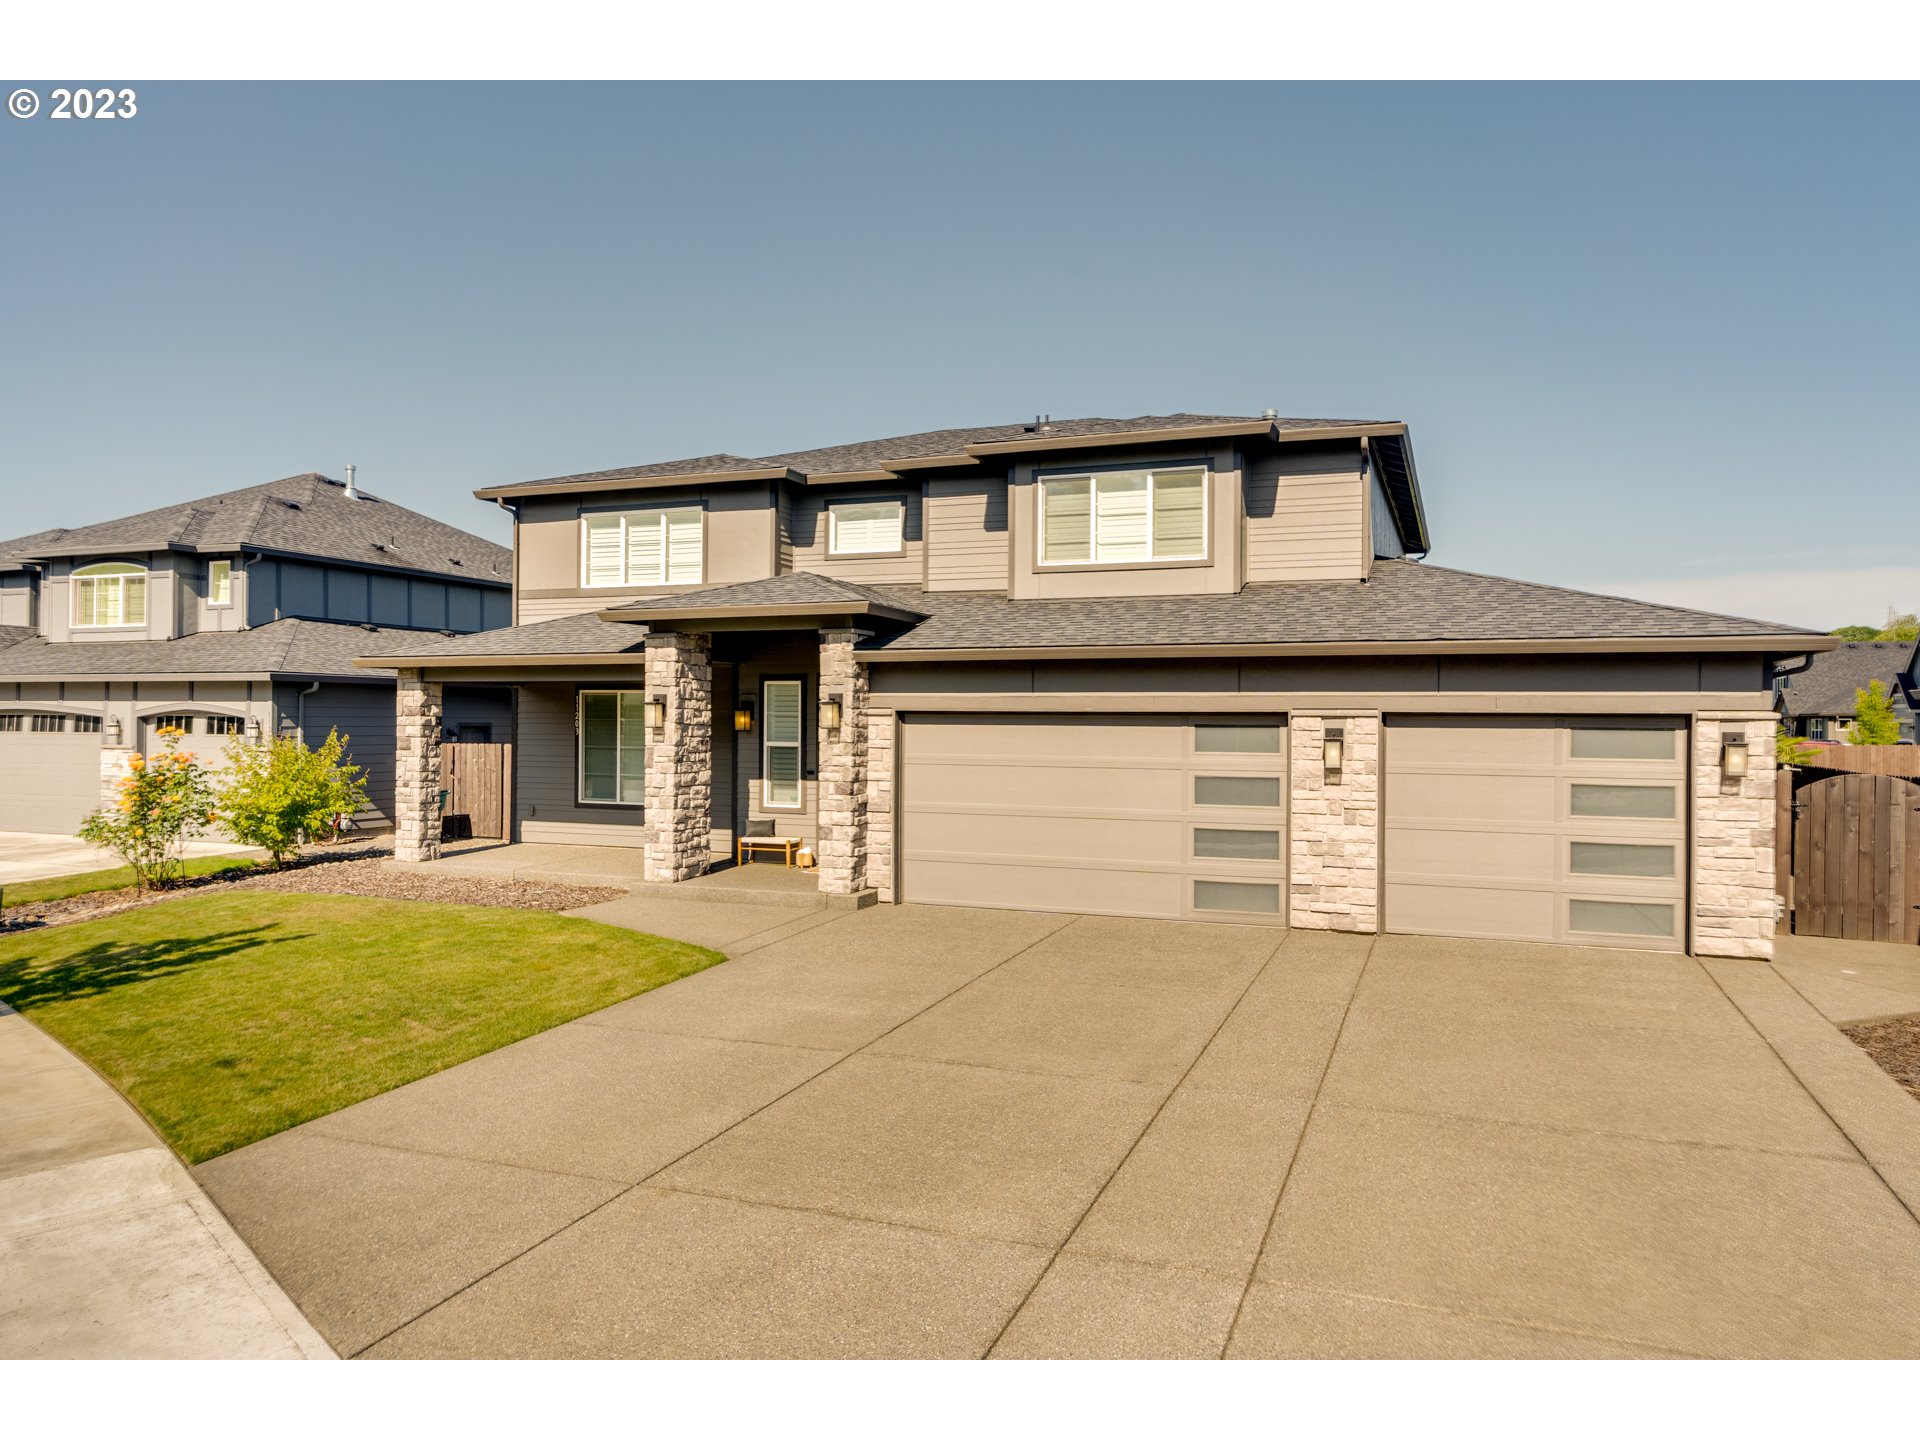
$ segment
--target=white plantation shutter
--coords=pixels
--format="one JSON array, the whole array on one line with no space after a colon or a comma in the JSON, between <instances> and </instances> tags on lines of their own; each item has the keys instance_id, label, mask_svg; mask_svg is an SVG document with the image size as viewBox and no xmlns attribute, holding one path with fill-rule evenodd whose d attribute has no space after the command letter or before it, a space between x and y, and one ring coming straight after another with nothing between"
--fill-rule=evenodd
<instances>
[{"instance_id":1,"label":"white plantation shutter","mask_svg":"<svg viewBox=\"0 0 1920 1440\"><path fill-rule=\"evenodd\" d=\"M829 507L831 553L838 554L892 553L902 547L904 505L896 500L836 504Z\"/></svg>"},{"instance_id":2,"label":"white plantation shutter","mask_svg":"<svg viewBox=\"0 0 1920 1440\"><path fill-rule=\"evenodd\" d=\"M1201 470L1158 472L1153 477L1153 554L1155 558L1194 558L1204 554L1204 476Z\"/></svg>"},{"instance_id":3,"label":"white plantation shutter","mask_svg":"<svg viewBox=\"0 0 1920 1440\"><path fill-rule=\"evenodd\" d=\"M627 515L626 544L627 581L631 584L659 584L664 577L665 548L662 513Z\"/></svg>"},{"instance_id":4,"label":"white plantation shutter","mask_svg":"<svg viewBox=\"0 0 1920 1440\"><path fill-rule=\"evenodd\" d=\"M794 808L801 804L802 687L801 681L768 681L764 683L763 804L768 807Z\"/></svg>"},{"instance_id":5,"label":"white plantation shutter","mask_svg":"<svg viewBox=\"0 0 1920 1440\"><path fill-rule=\"evenodd\" d=\"M616 585L624 580L622 549L623 517L616 515L595 515L586 518L585 584L589 586Z\"/></svg>"},{"instance_id":6,"label":"white plantation shutter","mask_svg":"<svg viewBox=\"0 0 1920 1440\"><path fill-rule=\"evenodd\" d=\"M666 582L676 584L698 584L702 578L702 511L698 508L688 508L665 512L666 540Z\"/></svg>"},{"instance_id":7,"label":"white plantation shutter","mask_svg":"<svg viewBox=\"0 0 1920 1440\"><path fill-rule=\"evenodd\" d=\"M1049 563L1065 563L1091 561L1091 481L1086 479L1047 480L1042 487L1044 551L1044 560Z\"/></svg>"},{"instance_id":8,"label":"white plantation shutter","mask_svg":"<svg viewBox=\"0 0 1920 1440\"><path fill-rule=\"evenodd\" d=\"M125 578L121 583L123 610L121 623L130 624L144 623L146 619L146 579L142 576Z\"/></svg>"},{"instance_id":9,"label":"white plantation shutter","mask_svg":"<svg viewBox=\"0 0 1920 1440\"><path fill-rule=\"evenodd\" d=\"M1147 559L1151 556L1149 523L1151 491L1147 474L1135 472L1100 476L1096 478L1094 517L1094 553L1099 561Z\"/></svg>"}]
</instances>

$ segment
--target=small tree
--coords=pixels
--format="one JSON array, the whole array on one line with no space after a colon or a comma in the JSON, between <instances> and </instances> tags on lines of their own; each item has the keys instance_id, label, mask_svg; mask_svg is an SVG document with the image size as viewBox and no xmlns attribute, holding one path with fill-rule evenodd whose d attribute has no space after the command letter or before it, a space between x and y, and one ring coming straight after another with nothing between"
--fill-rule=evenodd
<instances>
[{"instance_id":1,"label":"small tree","mask_svg":"<svg viewBox=\"0 0 1920 1440\"><path fill-rule=\"evenodd\" d=\"M1820 752L1815 745L1801 737L1796 736L1782 722L1776 730L1776 763L1785 767L1805 766L1814 763Z\"/></svg>"},{"instance_id":2,"label":"small tree","mask_svg":"<svg viewBox=\"0 0 1920 1440\"><path fill-rule=\"evenodd\" d=\"M277 868L307 840L333 835L336 821L359 810L367 801L364 769L343 762L345 738L331 730L326 741L316 750L295 737L274 738L259 746L236 741L228 750L229 770L219 793L219 806L226 827L238 841L265 849Z\"/></svg>"},{"instance_id":3,"label":"small tree","mask_svg":"<svg viewBox=\"0 0 1920 1440\"><path fill-rule=\"evenodd\" d=\"M144 891L176 882L183 870L185 845L215 819L212 789L207 773L192 753L177 750L182 730L164 726L156 732L164 747L161 753L150 758L135 754L130 759L131 772L118 783L119 796L114 804L96 811L80 825L79 837L114 852L134 871L137 886Z\"/></svg>"},{"instance_id":4,"label":"small tree","mask_svg":"<svg viewBox=\"0 0 1920 1440\"><path fill-rule=\"evenodd\" d=\"M1880 637L1880 627L1872 625L1856 625L1845 625L1830 632L1833 636L1850 643L1872 641Z\"/></svg>"},{"instance_id":5,"label":"small tree","mask_svg":"<svg viewBox=\"0 0 1920 1440\"><path fill-rule=\"evenodd\" d=\"M1890 745L1899 743L1899 724L1884 682L1874 679L1867 689L1856 689L1856 714L1849 740L1853 745Z\"/></svg>"}]
</instances>

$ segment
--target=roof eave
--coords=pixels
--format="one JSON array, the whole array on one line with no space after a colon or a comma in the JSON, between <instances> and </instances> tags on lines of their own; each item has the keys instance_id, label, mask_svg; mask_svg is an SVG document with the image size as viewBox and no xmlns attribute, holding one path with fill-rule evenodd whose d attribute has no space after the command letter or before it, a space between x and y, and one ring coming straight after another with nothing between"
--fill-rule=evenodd
<instances>
[{"instance_id":1,"label":"roof eave","mask_svg":"<svg viewBox=\"0 0 1920 1440\"><path fill-rule=\"evenodd\" d=\"M697 484L743 483L776 480L802 481L805 477L785 465L741 470L690 472L642 477L625 477L572 481L563 478L483 488L472 492L477 499L522 498L547 494L671 488Z\"/></svg>"},{"instance_id":2,"label":"roof eave","mask_svg":"<svg viewBox=\"0 0 1920 1440\"><path fill-rule=\"evenodd\" d=\"M516 667L588 666L645 663L644 648L624 651L576 653L553 652L513 655L429 655L363 656L353 662L358 667L369 669L508 669Z\"/></svg>"},{"instance_id":3,"label":"roof eave","mask_svg":"<svg viewBox=\"0 0 1920 1440\"><path fill-rule=\"evenodd\" d=\"M823 620L854 616L912 625L927 619L924 613L879 602L850 599L844 603L802 602L716 606L649 607L645 609L615 608L596 612L598 619L614 623L689 623L704 619L727 620L775 619L790 620L817 617Z\"/></svg>"},{"instance_id":4,"label":"roof eave","mask_svg":"<svg viewBox=\"0 0 1920 1440\"><path fill-rule=\"evenodd\" d=\"M949 662L1028 660L1210 659L1240 657L1302 657L1395 654L1732 653L1791 655L1833 648L1824 636L1760 636L1644 637L1251 643L928 648L914 647L861 649L855 653L868 663Z\"/></svg>"}]
</instances>

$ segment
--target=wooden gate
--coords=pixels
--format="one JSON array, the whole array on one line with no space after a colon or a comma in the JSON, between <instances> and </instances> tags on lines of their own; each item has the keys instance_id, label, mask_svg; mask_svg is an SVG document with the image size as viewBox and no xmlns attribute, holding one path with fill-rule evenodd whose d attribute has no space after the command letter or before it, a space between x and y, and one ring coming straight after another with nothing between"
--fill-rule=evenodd
<instances>
[{"instance_id":1,"label":"wooden gate","mask_svg":"<svg viewBox=\"0 0 1920 1440\"><path fill-rule=\"evenodd\" d=\"M1805 936L1920 943L1920 782L1893 776L1848 773L1827 775L1797 789L1793 795L1793 930Z\"/></svg>"},{"instance_id":2,"label":"wooden gate","mask_svg":"<svg viewBox=\"0 0 1920 1440\"><path fill-rule=\"evenodd\" d=\"M511 799L512 745L508 743L446 742L441 746L442 774L446 795L443 811L444 831L450 837L507 839Z\"/></svg>"}]
</instances>

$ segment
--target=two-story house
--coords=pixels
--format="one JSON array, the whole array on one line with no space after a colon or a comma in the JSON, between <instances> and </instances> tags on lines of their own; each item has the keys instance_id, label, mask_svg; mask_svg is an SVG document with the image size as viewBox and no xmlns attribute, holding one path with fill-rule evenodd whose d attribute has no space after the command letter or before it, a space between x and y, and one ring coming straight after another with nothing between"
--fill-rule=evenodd
<instances>
[{"instance_id":1,"label":"two-story house","mask_svg":"<svg viewBox=\"0 0 1920 1440\"><path fill-rule=\"evenodd\" d=\"M680 882L724 860L743 831L801 837L818 857L821 890L882 900L1764 954L1774 927L1771 665L1834 642L1790 628L1434 567L1408 430L1402 423L1280 419L1271 414L1051 421L943 431L751 459L727 453L481 489L515 514L514 626L406 653L369 647L363 664L401 670L400 856L430 859L442 685L506 681L516 694L518 839L643 848L648 879Z\"/></svg>"},{"instance_id":2,"label":"two-story house","mask_svg":"<svg viewBox=\"0 0 1920 1440\"><path fill-rule=\"evenodd\" d=\"M1898 724L1902 744L1916 741L1916 704L1920 702L1920 641L1868 641L1843 643L1828 653L1812 656L1805 666L1790 667L1775 680L1786 722L1793 734L1817 742L1847 743L1857 711L1857 696L1877 681L1884 686Z\"/></svg>"},{"instance_id":3,"label":"two-story house","mask_svg":"<svg viewBox=\"0 0 1920 1440\"><path fill-rule=\"evenodd\" d=\"M68 834L108 797L134 754L155 750L163 725L185 730L182 746L215 763L235 739L296 732L317 744L334 727L349 738L352 758L369 772L369 824L384 823L393 813L394 675L356 666L357 654L506 625L511 613L510 550L322 475L304 474L130 516L0 542L0 830ZM446 723L456 732L504 741L511 714L506 690L457 690L448 697Z\"/></svg>"}]
</instances>

